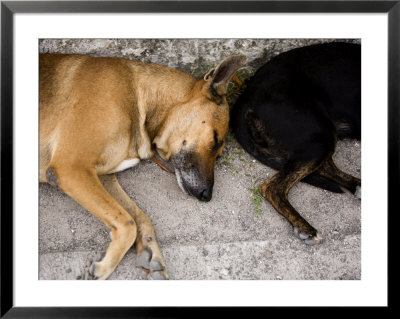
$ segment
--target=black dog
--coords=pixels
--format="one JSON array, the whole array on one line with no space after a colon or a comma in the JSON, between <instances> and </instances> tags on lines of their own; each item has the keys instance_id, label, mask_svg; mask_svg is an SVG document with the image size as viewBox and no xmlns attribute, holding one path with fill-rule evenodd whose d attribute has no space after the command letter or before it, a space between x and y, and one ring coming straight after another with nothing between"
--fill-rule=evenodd
<instances>
[{"instance_id":1,"label":"black dog","mask_svg":"<svg viewBox=\"0 0 400 319\"><path fill-rule=\"evenodd\" d=\"M246 89L239 97L231 111L231 124L236 138L243 148L264 164L278 170L277 174L260 186L260 192L272 205L280 213L292 224L296 235L308 244L315 244L322 239L317 232L291 205L288 200L288 191L300 180L331 191L340 193L343 187L355 193L361 184L360 180L339 170L333 162L332 158L338 138L352 138L361 139L361 45L346 43L328 43L299 48L280 54L261 67L249 81Z\"/></svg>"}]
</instances>

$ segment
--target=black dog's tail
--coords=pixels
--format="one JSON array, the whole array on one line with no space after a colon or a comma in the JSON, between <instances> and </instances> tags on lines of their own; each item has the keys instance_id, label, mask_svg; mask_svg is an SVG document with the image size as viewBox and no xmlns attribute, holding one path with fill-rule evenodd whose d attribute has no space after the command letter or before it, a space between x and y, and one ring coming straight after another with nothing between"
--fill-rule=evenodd
<instances>
[{"instance_id":1,"label":"black dog's tail","mask_svg":"<svg viewBox=\"0 0 400 319\"><path fill-rule=\"evenodd\" d=\"M336 193L343 193L343 191L337 183L316 173L312 173L301 180L301 181L316 187L330 191ZM270 154L266 154L260 151L257 146L252 143L247 143L244 145L252 145L251 150L247 149L245 150L254 156L258 161L267 166L275 170L279 170L284 166L285 161L278 158Z\"/></svg>"}]
</instances>

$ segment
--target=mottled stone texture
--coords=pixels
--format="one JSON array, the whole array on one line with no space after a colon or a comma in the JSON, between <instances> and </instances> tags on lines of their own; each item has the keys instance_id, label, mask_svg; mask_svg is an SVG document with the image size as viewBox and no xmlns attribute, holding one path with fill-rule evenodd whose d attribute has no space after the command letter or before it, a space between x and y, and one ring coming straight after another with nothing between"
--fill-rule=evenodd
<instances>
[{"instance_id":1,"label":"mottled stone texture","mask_svg":"<svg viewBox=\"0 0 400 319\"><path fill-rule=\"evenodd\" d=\"M337 41L358 42L360 40L342 39L42 39L39 43L39 52L44 53L67 53L86 54L96 56L110 56L121 57L155 63L179 69L196 77L201 76L222 59L230 55L243 54L248 58L245 69L250 75L263 64L275 55L293 48L317 43Z\"/></svg>"}]
</instances>

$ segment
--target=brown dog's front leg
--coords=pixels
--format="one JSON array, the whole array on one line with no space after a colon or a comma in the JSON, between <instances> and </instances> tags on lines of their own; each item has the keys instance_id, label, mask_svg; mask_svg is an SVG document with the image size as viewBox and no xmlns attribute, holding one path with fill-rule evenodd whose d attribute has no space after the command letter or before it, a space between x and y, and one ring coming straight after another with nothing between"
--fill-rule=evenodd
<instances>
[{"instance_id":1,"label":"brown dog's front leg","mask_svg":"<svg viewBox=\"0 0 400 319\"><path fill-rule=\"evenodd\" d=\"M135 241L137 232L135 220L130 215L103 187L95 172L91 170L77 167L59 168L55 167L54 171L56 175L58 186L66 193L106 224L110 228L112 235L112 240L103 259L99 262L92 263L90 267L88 279L106 279L114 270L127 251Z\"/></svg>"},{"instance_id":2,"label":"brown dog's front leg","mask_svg":"<svg viewBox=\"0 0 400 319\"><path fill-rule=\"evenodd\" d=\"M128 212L135 220L137 225L138 233L136 241L137 266L141 267L148 273L148 277L152 279L169 279L166 266L155 236L154 230L151 222L147 215L136 205L121 187L114 173L109 175L101 176L100 178L105 188Z\"/></svg>"},{"instance_id":3,"label":"brown dog's front leg","mask_svg":"<svg viewBox=\"0 0 400 319\"><path fill-rule=\"evenodd\" d=\"M316 169L318 166L311 163L300 165L301 164L288 163L275 175L269 180L264 183L260 186L260 192L264 198L268 200L274 208L290 222L294 228L295 235L306 242L306 244L313 245L322 241L322 239L319 235L316 229L309 224L296 210L288 201L288 194L290 190L294 185L296 183Z\"/></svg>"}]
</instances>

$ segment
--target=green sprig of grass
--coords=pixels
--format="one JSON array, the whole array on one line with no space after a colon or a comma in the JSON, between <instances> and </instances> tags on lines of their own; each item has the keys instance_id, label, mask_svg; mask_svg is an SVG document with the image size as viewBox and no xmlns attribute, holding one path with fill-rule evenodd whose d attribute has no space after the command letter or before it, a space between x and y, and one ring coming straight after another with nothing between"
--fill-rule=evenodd
<instances>
[{"instance_id":1,"label":"green sprig of grass","mask_svg":"<svg viewBox=\"0 0 400 319\"><path fill-rule=\"evenodd\" d=\"M257 217L261 215L262 214L261 205L264 199L260 192L259 187L260 189L261 184L258 183L258 179L253 177L251 174L246 175L251 178L251 188L250 186L249 190L251 193L251 200L252 206L253 206Z\"/></svg>"}]
</instances>

